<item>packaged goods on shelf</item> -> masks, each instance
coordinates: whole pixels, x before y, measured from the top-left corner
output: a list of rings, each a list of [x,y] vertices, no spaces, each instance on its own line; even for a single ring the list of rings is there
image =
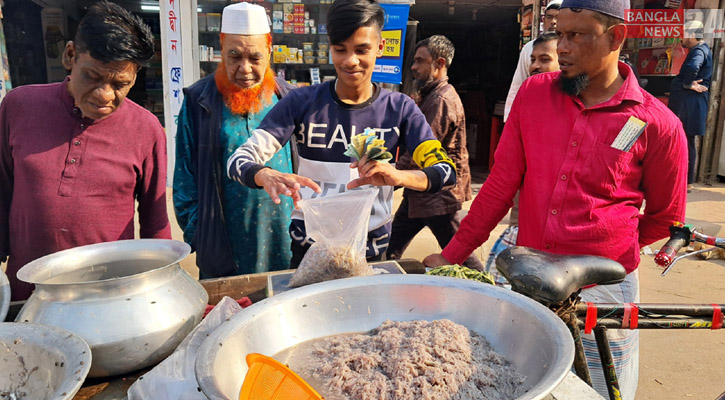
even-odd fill
[[[221,27],[221,20],[222,14],[220,13],[208,13],[207,16],[207,27],[208,31],[213,32],[219,32]]]

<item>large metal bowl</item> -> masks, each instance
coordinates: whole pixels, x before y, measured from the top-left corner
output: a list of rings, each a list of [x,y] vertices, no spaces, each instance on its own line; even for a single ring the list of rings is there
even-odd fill
[[[387,319],[398,321],[448,319],[463,325],[487,338],[495,350],[506,357],[526,378],[524,384],[528,392],[516,399],[541,399],[553,390],[562,380],[570,369],[574,358],[574,343],[567,328],[556,315],[541,305],[519,294],[493,286],[460,279],[419,275],[389,275],[353,278],[324,282],[293,290],[264,300],[237,314],[218,328],[203,343],[198,352],[195,366],[197,379],[203,393],[210,399],[237,399],[247,370],[245,355],[253,352],[272,355],[302,342],[330,335],[368,331],[377,327]]]
[[[11,291],[9,282],[4,272],[0,269],[0,322],[4,321],[8,311],[11,299]]]
[[[81,336],[92,347],[93,363],[89,376],[98,377],[122,374],[158,363],[169,355],[195,326],[200,322],[208,300],[208,294],[197,281],[180,268],[178,262],[189,254],[191,248],[184,242],[159,239],[140,239],[95,244],[62,251],[38,259],[24,266],[18,273],[18,279],[37,285],[18,315],[15,321],[37,323],[64,328]]]
[[[34,324],[16,323],[0,323],[0,385],[0,399],[67,400],[72,399],[81,386],[91,366],[91,351],[86,342],[77,335],[59,328]]]

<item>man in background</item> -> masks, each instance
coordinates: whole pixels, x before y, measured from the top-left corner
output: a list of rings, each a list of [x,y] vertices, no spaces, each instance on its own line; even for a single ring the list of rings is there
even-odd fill
[[[531,56],[533,49],[533,39],[525,44],[521,50],[517,67],[512,80],[505,104],[504,115],[504,122],[507,121],[513,102],[520,87],[525,80],[530,76],[529,69],[531,62]],[[543,28],[543,33],[552,33],[556,30],[557,18],[562,0],[551,0],[546,6],[544,15]],[[538,23],[538,17],[535,22]]]
[[[695,138],[705,134],[708,109],[709,93],[713,66],[712,53],[704,39],[704,26],[702,22],[696,20],[686,23],[682,46],[689,49],[688,55],[683,63],[679,73],[672,81],[668,106],[681,120],[686,135],[688,146],[688,173],[687,177],[688,193],[691,189],[695,178],[696,146]]]
[[[435,35],[416,43],[414,61],[411,69],[414,76],[419,108],[425,116],[434,134],[456,166],[457,183],[455,187],[435,193],[422,192],[404,188],[402,201],[395,215],[392,225],[391,237],[387,253],[388,259],[400,259],[414,237],[426,226],[430,228],[441,248],[446,246],[457,230],[460,223],[457,213],[462,207],[462,203],[471,199],[471,178],[468,153],[466,145],[466,126],[463,105],[453,86],[449,84],[447,72],[452,62],[455,49],[449,39],[441,35]],[[396,168],[403,170],[415,170],[420,169],[412,160],[410,154],[405,152],[396,163]],[[472,269],[482,270],[482,264],[475,255],[470,255],[463,264]]]
[[[533,43],[532,53],[530,58],[529,75],[532,76],[542,73],[559,71],[559,67],[557,51],[557,42],[558,36],[554,33],[546,33],[536,39]]]
[[[171,238],[166,206],[166,144],[164,130],[155,116],[125,97],[135,82],[137,71],[154,56],[153,33],[141,20],[116,4],[103,1],[93,6],[80,21],[75,38],[66,44],[61,60],[71,74],[61,83],[21,86],[8,93],[0,106],[0,259],[8,258],[8,270],[13,300],[24,300],[31,294],[33,286],[17,280],[16,273],[22,266],[40,257],[62,250],[89,244],[135,238],[134,208],[137,201],[141,238]]]
[[[224,7],[220,37],[222,60],[215,74],[205,77],[185,90],[185,98],[179,116],[179,126],[176,139],[176,162],[173,187],[173,198],[177,220],[184,233],[184,240],[194,248],[201,279],[288,269],[290,257],[290,238],[286,232],[292,209],[292,199],[285,199],[279,207],[263,192],[243,187],[227,177],[225,171],[226,159],[240,146],[244,144],[268,112],[292,87],[274,76],[270,63],[272,44],[266,12],[262,6],[246,3],[239,3]],[[292,172],[291,147],[289,143],[264,165],[288,173]]]

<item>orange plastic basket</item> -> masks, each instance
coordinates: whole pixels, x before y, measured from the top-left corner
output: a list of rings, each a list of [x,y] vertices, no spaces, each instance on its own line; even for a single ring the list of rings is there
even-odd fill
[[[246,361],[249,367],[240,392],[239,400],[324,400],[319,394],[299,376],[283,364],[270,357],[256,353],[251,353],[246,356]]]

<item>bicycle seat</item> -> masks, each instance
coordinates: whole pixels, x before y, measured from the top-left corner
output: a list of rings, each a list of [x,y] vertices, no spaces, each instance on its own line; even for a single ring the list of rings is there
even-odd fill
[[[595,256],[571,255],[558,255],[519,246],[514,246],[503,251],[496,257],[496,267],[512,285],[512,289],[533,299],[547,306],[564,301],[580,288],[595,284],[604,285],[622,282],[626,275],[626,271],[620,263],[603,257]]]

